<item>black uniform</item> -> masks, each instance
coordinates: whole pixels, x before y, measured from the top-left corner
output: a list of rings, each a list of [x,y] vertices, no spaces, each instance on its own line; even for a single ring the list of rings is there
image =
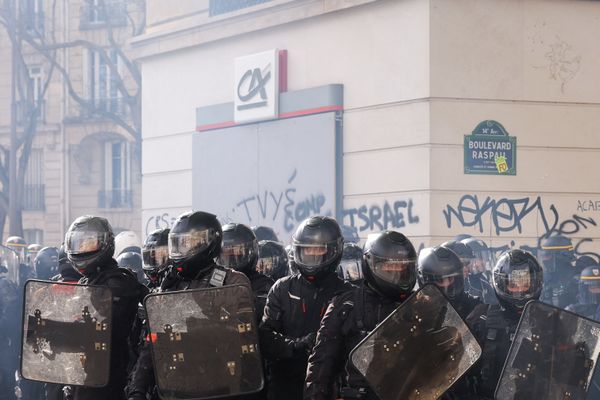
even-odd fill
[[[368,384],[360,374],[351,367],[343,371],[349,352],[371,331],[384,319],[402,303],[388,299],[379,295],[363,283],[359,288],[341,295],[335,298],[324,316],[315,347],[311,355],[307,373],[304,398],[314,400],[330,400],[337,390],[335,386],[338,381],[338,375],[343,374],[341,381],[342,387],[340,395],[344,398],[378,399],[375,395],[370,392]]]
[[[213,266],[194,277],[186,277],[180,274],[176,271],[172,270],[164,277],[160,291],[164,292],[173,291],[214,287],[210,282],[215,269],[222,271],[226,271],[226,276],[222,285],[232,285],[241,284],[250,285],[248,279],[242,274],[232,270],[213,265]],[[155,381],[150,344],[147,341],[141,349],[137,362],[131,374],[130,381],[126,390],[129,398],[136,398],[145,399],[146,392],[155,395]]]
[[[102,388],[73,387],[73,400],[93,399],[119,399],[124,398],[124,388],[126,384],[128,359],[128,340],[137,310],[137,305],[147,293],[145,287],[138,282],[134,274],[126,269],[118,268],[116,261],[112,260],[109,264],[97,274],[82,278],[79,283],[92,285],[109,286],[112,290],[113,301],[112,318],[113,324],[111,342],[111,350],[109,383]]]
[[[467,322],[475,335],[483,346],[483,351],[481,359],[469,373],[471,381],[475,383],[472,388],[472,395],[479,399],[492,399],[517,328],[521,313],[528,301],[539,299],[542,291],[543,274],[542,269],[537,261],[530,253],[520,250],[510,250],[502,255],[493,270],[494,278],[494,290],[499,302],[499,305],[483,305],[477,306],[471,315],[467,318]]]
[[[361,286],[335,298],[328,310],[319,330],[315,347],[309,360],[304,396],[304,400],[319,400],[332,399],[334,395],[347,399],[378,399],[362,376],[351,367],[347,367],[345,374],[339,379],[350,352],[359,342],[406,299],[414,289],[417,280],[416,253],[410,241],[401,233],[393,231],[385,231],[371,237],[365,245],[362,266],[365,281]],[[342,385],[339,389],[334,388],[337,381]]]
[[[323,280],[312,283],[300,274],[281,278],[274,285],[269,293],[260,329],[261,350],[264,357],[269,361],[270,369],[269,399],[302,399],[302,395],[310,348],[301,346],[302,339],[314,339],[322,318],[332,298],[352,288],[350,284],[344,282],[332,273]]]

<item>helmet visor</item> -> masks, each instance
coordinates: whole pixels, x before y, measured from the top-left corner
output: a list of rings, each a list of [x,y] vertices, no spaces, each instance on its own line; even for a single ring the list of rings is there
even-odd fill
[[[494,273],[494,278],[497,289],[506,295],[514,299],[520,300],[531,299],[538,290],[541,284],[542,277],[537,273],[529,270],[529,267],[524,269],[514,269],[507,274],[499,273]]]
[[[341,278],[345,280],[350,282],[354,282],[363,279],[361,264],[358,260],[343,259],[340,264],[339,269],[341,274]]]
[[[65,238],[65,251],[69,254],[73,255],[89,253],[100,251],[108,239],[108,233],[95,231],[69,231]]]
[[[339,256],[341,250],[340,247],[340,243],[336,241],[324,244],[304,244],[296,243],[294,246],[294,261],[298,264],[310,269],[312,268],[316,269],[333,261]]]
[[[204,230],[192,230],[187,232],[177,233],[170,233],[168,239],[168,243],[169,257],[172,259],[182,259],[191,257],[207,249],[216,238],[216,232],[211,229],[206,229]]]
[[[600,277],[581,277],[580,286],[580,301],[584,304],[600,304]]]
[[[250,242],[227,245],[224,245],[218,258],[217,264],[234,269],[242,269],[249,263],[251,259],[257,252],[257,245],[255,241],[250,241]]]
[[[412,289],[416,280],[417,271],[416,268],[416,259],[394,259],[384,258],[374,255],[373,256],[373,264],[372,266],[374,274],[381,279],[404,290],[408,291]]]
[[[283,258],[278,256],[269,256],[267,257],[263,257],[258,260],[256,270],[260,273],[265,275],[270,276],[274,273],[274,271],[280,263],[284,263]]]
[[[149,269],[162,268],[167,264],[168,260],[168,248],[167,244],[162,246],[158,246],[145,248],[142,249],[143,265],[144,269]]]

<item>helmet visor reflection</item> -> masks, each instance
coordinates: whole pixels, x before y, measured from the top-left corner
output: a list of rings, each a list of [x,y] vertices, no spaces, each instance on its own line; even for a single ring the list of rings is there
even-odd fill
[[[505,294],[517,300],[529,299],[534,295],[538,288],[541,278],[534,272],[532,272],[528,269],[515,269],[507,274],[496,273],[494,276],[497,288]]]
[[[163,246],[159,246],[147,248],[142,249],[142,253],[144,268],[150,269],[162,267],[168,262],[168,246],[164,245]]]
[[[257,250],[255,241],[245,243],[223,246],[217,262],[219,265],[235,269],[246,265]]]
[[[71,231],[67,233],[65,240],[65,251],[70,254],[79,254],[92,253],[101,250],[103,245],[108,240],[108,234],[104,232],[103,233],[95,231]]]
[[[359,261],[355,260],[342,260],[339,267],[342,273],[342,279],[352,282],[360,280],[363,278],[361,265]]]
[[[280,257],[274,256],[272,257],[263,257],[258,260],[256,270],[260,273],[266,275],[270,275],[278,264],[281,262]]]
[[[294,246],[294,259],[296,263],[308,267],[318,267],[330,263],[338,256],[340,249],[338,242],[329,243],[320,245],[296,244]]]
[[[170,233],[168,239],[169,258],[173,259],[180,259],[193,256],[208,248],[215,238],[215,232],[212,230],[206,229],[200,231],[196,230],[180,233]]]
[[[373,271],[376,276],[385,281],[395,286],[401,287],[404,290],[411,290],[416,280],[416,259],[393,259],[383,258],[373,255]]]

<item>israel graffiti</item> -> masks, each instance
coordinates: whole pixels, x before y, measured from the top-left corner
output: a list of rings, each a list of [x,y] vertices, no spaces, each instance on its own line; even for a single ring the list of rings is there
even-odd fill
[[[345,209],[343,211],[343,220],[344,224],[355,228],[361,232],[374,230],[379,231],[387,229],[397,229],[406,227],[408,225],[419,223],[419,216],[415,214],[413,200],[409,199],[407,200],[398,200],[391,202],[384,200],[383,204],[362,205],[357,207]]]

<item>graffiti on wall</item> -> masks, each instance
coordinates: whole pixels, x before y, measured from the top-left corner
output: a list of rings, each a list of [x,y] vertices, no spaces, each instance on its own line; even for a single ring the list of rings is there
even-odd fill
[[[456,205],[447,204],[443,212],[447,228],[475,228],[479,233],[499,236],[504,233],[518,235],[522,234],[525,225],[537,225],[537,246],[523,245],[519,248],[536,253],[540,248],[542,241],[552,234],[558,234],[570,237],[577,235],[577,238],[572,238],[577,255],[590,255],[600,260],[600,255],[594,251],[584,251],[582,248],[594,241],[591,237],[586,237],[592,229],[598,227],[597,219],[581,213],[599,210],[600,201],[592,200],[577,200],[576,212],[562,216],[557,206],[553,203],[545,204],[540,196],[534,197],[505,198],[495,199],[490,196],[482,197],[472,194],[464,194]],[[511,241],[505,245],[492,247],[493,251],[498,253],[516,247],[515,240]]]
[[[419,216],[415,213],[413,200],[409,198],[406,200],[398,200],[392,201],[384,200],[383,203],[365,204],[352,208],[343,209],[343,221],[345,225],[355,228],[360,232],[369,231],[379,231],[389,229],[399,229],[410,225],[419,223]]]

